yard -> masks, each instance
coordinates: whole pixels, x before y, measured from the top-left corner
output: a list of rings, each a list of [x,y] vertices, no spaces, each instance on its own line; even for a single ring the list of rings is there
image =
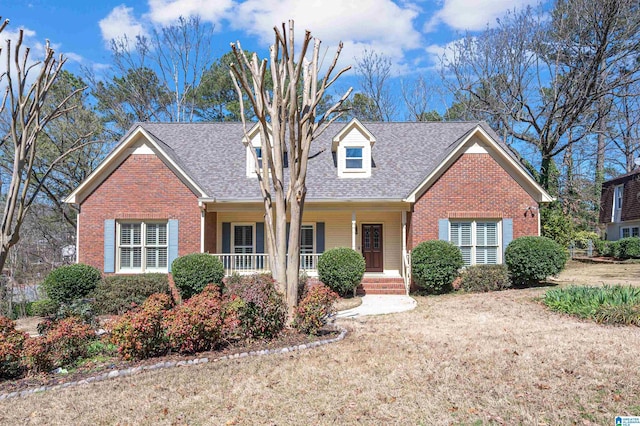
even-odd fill
[[[418,308],[412,312],[340,322],[351,331],[343,342],[293,354],[252,358],[163,370],[0,402],[1,424],[423,424],[612,424],[616,415],[640,415],[640,357],[636,356],[640,341],[640,328],[602,326],[550,312],[536,300],[544,293],[545,287],[485,294],[458,294],[434,297],[418,297]],[[640,283],[640,265],[588,265],[572,263],[558,279],[562,284]]]

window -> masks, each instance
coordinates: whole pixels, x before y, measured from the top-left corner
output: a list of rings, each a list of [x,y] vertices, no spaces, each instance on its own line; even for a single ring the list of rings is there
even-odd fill
[[[624,185],[619,185],[615,187],[614,192],[613,204],[612,213],[612,222],[619,222],[621,219],[621,211],[623,200]]]
[[[621,237],[624,238],[628,238],[630,235],[630,228],[621,228]]]
[[[300,238],[300,245],[301,263],[300,267],[303,269],[316,269],[315,261],[314,260],[314,256],[308,256],[314,253],[315,250],[314,245],[314,225],[304,225],[304,223],[301,227]]]
[[[249,256],[235,256],[235,269],[248,269],[252,268],[253,262],[252,263],[254,250],[253,225],[233,225],[233,239],[232,243],[233,247],[233,253],[239,255],[246,254]]]
[[[640,228],[638,227],[623,227],[625,228],[620,228],[620,238],[636,237],[640,237]]]
[[[632,237],[636,237],[640,236],[639,228],[638,227],[635,227],[631,228],[631,235]]]
[[[346,169],[363,169],[363,147],[346,147],[346,164],[345,162]]]
[[[167,240],[167,223],[133,222],[127,223],[119,223],[118,247],[119,267],[119,272],[166,272],[168,263],[167,256],[168,247]]]
[[[499,235],[498,222],[492,221],[458,221],[450,223],[450,241],[461,249],[464,265],[481,264],[497,264],[499,261]]]
[[[256,154],[258,161],[258,168],[262,169],[262,151],[261,147],[255,147]]]

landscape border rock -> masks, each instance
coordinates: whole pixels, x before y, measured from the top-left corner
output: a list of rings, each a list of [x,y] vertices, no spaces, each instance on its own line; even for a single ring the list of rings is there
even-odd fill
[[[179,367],[184,367],[214,362],[250,357],[280,354],[312,349],[316,347],[338,342],[344,339],[347,333],[346,329],[335,326],[336,330],[341,332],[337,337],[303,344],[280,348],[245,352],[222,356],[217,358],[193,358],[188,360],[159,362],[152,365],[133,367],[120,370],[111,370],[95,376],[85,378],[81,380],[48,386],[39,386],[28,389],[2,394],[0,394],[0,401],[18,397],[25,397],[35,393],[40,393],[48,391],[53,391],[74,386],[90,384],[90,383],[130,376],[136,374],[146,371]]]

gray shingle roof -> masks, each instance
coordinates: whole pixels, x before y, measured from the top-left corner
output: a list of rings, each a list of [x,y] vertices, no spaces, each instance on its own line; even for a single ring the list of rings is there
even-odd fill
[[[485,123],[471,122],[443,122],[405,123],[370,122],[363,125],[377,138],[372,150],[373,169],[371,178],[339,178],[331,147],[332,139],[347,123],[334,123],[313,143],[311,154],[320,153],[310,160],[307,178],[307,200],[336,199],[401,199],[407,197],[440,163],[461,141],[472,130],[479,124],[493,136],[494,134]],[[153,136],[166,153],[211,197],[218,199],[260,200],[260,193],[257,180],[246,176],[246,149],[242,142],[243,135],[242,123],[137,123]]]

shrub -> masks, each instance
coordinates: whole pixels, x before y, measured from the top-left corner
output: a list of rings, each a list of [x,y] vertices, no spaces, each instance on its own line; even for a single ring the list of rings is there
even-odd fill
[[[617,253],[617,257],[621,259],[635,259],[640,258],[640,238],[636,237],[629,237],[621,239],[617,241],[618,248]]]
[[[239,331],[244,338],[272,338],[279,334],[285,325],[287,310],[286,304],[281,293],[277,290],[275,282],[271,276],[254,274],[246,276],[233,275],[227,282],[226,291],[229,295],[239,297],[244,303],[238,307]]]
[[[184,303],[166,312],[163,325],[167,335],[169,347],[173,350],[184,354],[188,354],[210,350],[218,346],[222,339],[225,322],[225,311],[221,296],[219,287],[211,283],[199,294],[192,297]]]
[[[323,284],[318,284],[309,288],[306,295],[296,308],[294,319],[292,326],[300,332],[308,334],[318,334],[319,330],[326,324],[330,315],[334,313],[333,305],[339,296],[327,286]]]
[[[568,258],[568,254],[565,248],[556,242],[546,237],[526,236],[513,240],[507,247],[505,251],[505,261],[514,284],[522,286],[536,285],[549,276],[558,274],[564,267]]]
[[[165,313],[172,305],[172,299],[167,294],[152,294],[138,309],[126,313],[111,326],[111,342],[118,346],[118,351],[124,359],[143,359],[163,354],[167,349],[167,342],[163,327],[163,320]]]
[[[171,267],[174,281],[183,299],[187,299],[193,295],[201,292],[203,288],[209,284],[215,284],[221,286],[224,275],[224,268],[222,263],[219,258],[203,253],[193,253],[178,258],[174,260]]]
[[[96,313],[92,304],[89,299],[78,299],[69,303],[61,304],[57,312],[51,317],[55,321],[73,317],[81,319],[83,323],[93,327],[98,327],[98,320],[96,316]]]
[[[76,299],[85,297],[94,289],[101,278],[101,273],[97,268],[83,264],[74,264],[59,267],[48,274],[43,283],[43,286],[49,298],[58,303],[68,303]]]
[[[26,367],[30,370],[36,372],[50,371],[52,369],[65,366],[71,364],[80,358],[87,356],[89,343],[96,338],[95,332],[79,318],[70,317],[61,320],[54,324],[43,337],[29,339],[25,345],[24,352],[24,362]]]
[[[109,276],[99,282],[92,294],[95,309],[98,314],[121,314],[128,311],[141,304],[152,294],[159,293],[170,294],[168,278],[166,274],[139,274],[137,275],[123,275]]]
[[[366,267],[364,258],[361,254],[349,248],[343,247],[326,250],[319,258],[317,267],[320,281],[339,294],[344,295],[355,290],[362,280]]]
[[[459,269],[464,265],[460,249],[452,243],[439,240],[431,240],[420,243],[411,252],[412,274],[413,279],[420,288],[430,293],[438,294],[448,292],[452,290],[452,284],[458,274]]]
[[[21,331],[15,330],[15,323],[8,318],[0,315],[0,378],[3,379],[17,377],[21,371],[21,360],[24,343],[28,340],[28,335]]]
[[[466,268],[461,274],[461,289],[470,292],[485,292],[502,290],[511,286],[507,268],[505,265],[474,265]]]
[[[32,313],[36,316],[40,316],[44,317],[54,315],[58,311],[59,307],[58,303],[49,298],[45,298],[32,302]]]

